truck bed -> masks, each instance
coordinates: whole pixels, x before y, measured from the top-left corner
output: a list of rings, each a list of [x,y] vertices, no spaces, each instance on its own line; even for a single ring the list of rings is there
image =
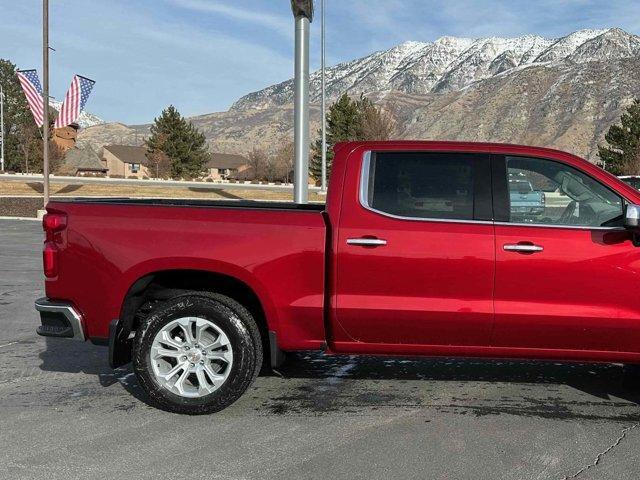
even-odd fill
[[[224,201],[165,199],[87,198],[55,199],[48,204],[47,212],[66,215],[67,223],[58,247],[59,275],[46,281],[46,294],[51,299],[64,299],[73,303],[85,319],[88,338],[106,339],[111,320],[119,318],[124,299],[132,286],[141,279],[170,271],[183,271],[188,278],[194,272],[211,272],[239,280],[261,297],[266,315],[287,332],[280,339],[283,346],[319,348],[324,339],[323,315],[326,220],[323,204],[302,205],[286,202]]]

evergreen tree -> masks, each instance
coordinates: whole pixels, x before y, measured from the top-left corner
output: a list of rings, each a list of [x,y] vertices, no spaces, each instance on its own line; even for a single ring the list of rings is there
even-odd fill
[[[329,107],[326,120],[327,138],[327,175],[329,175],[334,154],[333,147],[336,143],[343,141],[356,140],[360,139],[362,134],[361,111],[358,102],[351,99],[347,94],[343,94],[336,102]],[[321,159],[322,149],[321,131],[319,131],[320,138],[317,140],[312,148],[312,157],[310,163],[310,175],[317,180],[321,180],[322,157]]]
[[[4,107],[5,160],[5,170],[10,171],[35,171],[42,168],[42,139],[40,130],[36,125],[34,119],[27,103],[25,95],[20,85],[16,72],[16,66],[7,60],[0,59],[0,82],[5,96]]]
[[[159,152],[164,152],[170,161],[171,177],[176,178],[196,178],[202,176],[205,171],[209,156],[205,136],[180,114],[172,104],[162,112],[160,116],[155,119],[151,129],[151,136],[146,142],[149,158],[156,158]]]
[[[343,94],[337,102],[330,106],[327,115],[327,176],[330,172],[333,158],[333,148],[336,143],[344,141],[371,140],[386,140],[390,138],[395,130],[395,123],[392,113],[383,111],[374,105],[372,101],[362,95],[358,100],[351,99],[347,94]],[[321,129],[318,133],[320,138],[316,141],[312,148],[312,157],[310,163],[310,175],[317,180],[321,180],[322,155]]]
[[[608,146],[598,146],[599,154],[602,161],[602,166],[608,171],[616,175],[636,175],[640,174],[640,99],[636,99],[627,109],[625,113],[621,116],[621,120],[620,124],[611,126],[605,136]]]

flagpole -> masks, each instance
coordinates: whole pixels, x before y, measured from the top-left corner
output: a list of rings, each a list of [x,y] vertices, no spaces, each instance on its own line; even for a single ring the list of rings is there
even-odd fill
[[[321,169],[321,191],[326,193],[327,189],[327,150],[326,127],[326,94],[325,65],[325,0],[322,0],[321,7],[322,12],[321,13],[321,94],[322,136]]]
[[[43,201],[45,210],[49,200],[49,109],[49,0],[43,0],[43,179]]]

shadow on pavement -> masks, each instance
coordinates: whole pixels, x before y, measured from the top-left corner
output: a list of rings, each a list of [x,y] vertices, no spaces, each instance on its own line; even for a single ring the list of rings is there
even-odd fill
[[[270,382],[258,382],[247,394],[260,401],[255,410],[269,414],[315,415],[329,413],[348,413],[370,411],[385,407],[418,408],[434,408],[439,411],[480,416],[507,414],[542,418],[640,421],[640,377],[628,378],[620,365],[494,360],[436,358],[410,358],[355,356],[326,356],[318,352],[292,353]],[[101,385],[106,387],[119,383],[133,396],[147,404],[146,394],[139,386],[129,365],[113,371],[108,365],[106,348],[86,343],[47,340],[47,349],[40,354],[42,362],[40,368],[45,371],[79,373],[97,376]],[[444,401],[439,397],[441,389],[460,392]],[[572,387],[580,392],[572,392],[561,386]],[[499,389],[495,392],[490,391],[492,386]]]

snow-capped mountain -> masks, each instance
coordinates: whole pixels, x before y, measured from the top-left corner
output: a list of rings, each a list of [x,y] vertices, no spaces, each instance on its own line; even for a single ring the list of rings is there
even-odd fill
[[[443,37],[433,42],[406,42],[388,50],[334,66],[327,70],[327,91],[330,102],[344,93],[357,96],[363,93],[379,104],[392,111],[397,120],[397,137],[407,139],[437,139],[508,142],[561,148],[597,162],[597,147],[610,125],[618,121],[621,113],[633,98],[640,98],[640,37],[616,28],[597,30],[581,30],[560,38],[549,38],[533,35],[510,38],[492,37],[479,39]],[[192,122],[207,135],[212,150],[244,154],[257,147],[272,151],[293,138],[293,81],[289,80],[242,97],[228,111],[193,117]],[[98,147],[111,142],[139,144],[148,133],[148,126],[127,127],[121,124],[106,124],[85,129],[79,134],[82,141]],[[320,122],[320,72],[313,72],[311,79],[311,111],[312,133],[316,132]]]
[[[431,43],[409,41],[388,50],[375,53],[366,57],[334,66],[326,70],[327,94],[333,100],[345,92],[353,95],[366,94],[386,94],[394,91],[409,94],[441,93],[460,90],[482,80],[518,69],[562,62],[582,63],[640,56],[640,37],[613,28],[600,30],[581,30],[560,38],[548,38],[532,35],[510,38],[493,37],[476,39],[449,37],[443,37]],[[231,108],[239,110],[283,105],[293,101],[293,79],[241,97]],[[311,101],[318,102],[320,93],[320,72],[315,72],[310,79]]]
[[[82,110],[77,122],[80,128],[86,128],[94,126],[106,123],[102,119],[92,114]],[[49,104],[54,109],[59,112],[62,106],[62,102],[54,100],[50,100]]]

